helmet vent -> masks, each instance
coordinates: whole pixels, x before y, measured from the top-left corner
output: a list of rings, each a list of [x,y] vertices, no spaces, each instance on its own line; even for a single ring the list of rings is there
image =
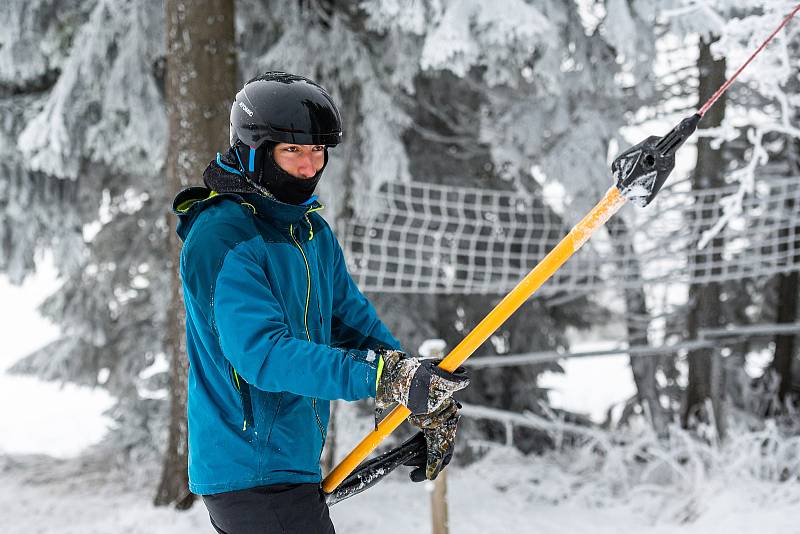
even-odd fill
[[[305,133],[305,130],[300,129],[286,128],[279,127],[275,126],[272,126],[273,130],[286,133]]]

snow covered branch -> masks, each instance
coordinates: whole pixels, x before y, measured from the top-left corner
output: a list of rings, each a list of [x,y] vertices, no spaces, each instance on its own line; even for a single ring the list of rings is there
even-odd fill
[[[770,115],[769,109],[764,113],[730,108],[728,115],[735,117],[727,120],[723,127],[697,132],[702,136],[713,137],[719,142],[732,140],[736,122],[748,127],[746,137],[750,147],[750,156],[745,164],[731,172],[727,178],[728,182],[740,184],[737,191],[731,195],[720,200],[722,215],[711,228],[704,232],[697,244],[697,249],[704,249],[736,217],[743,215],[743,203],[747,195],[754,194],[758,171],[770,160],[770,150],[765,141],[770,134],[779,134],[795,140],[800,140],[800,129],[793,124],[796,114],[791,102],[797,98],[796,91],[788,82],[797,78],[798,65],[789,52],[788,44],[797,38],[799,32],[796,25],[787,27],[784,34],[780,34],[743,73],[740,81],[750,80],[751,88],[766,99],[775,103],[777,110]],[[775,27],[787,11],[790,3],[778,2],[763,7],[760,2],[749,2],[753,8],[760,6],[765,10],[761,13],[754,9],[757,14],[727,21],[720,30],[722,37],[714,49],[738,60],[752,52]],[[728,61],[730,67],[738,67],[739,61]]]

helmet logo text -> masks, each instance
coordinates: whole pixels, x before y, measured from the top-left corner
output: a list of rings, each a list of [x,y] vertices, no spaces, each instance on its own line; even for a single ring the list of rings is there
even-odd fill
[[[244,112],[248,114],[248,116],[253,117],[253,111],[248,108],[243,102],[239,101],[238,104]]]

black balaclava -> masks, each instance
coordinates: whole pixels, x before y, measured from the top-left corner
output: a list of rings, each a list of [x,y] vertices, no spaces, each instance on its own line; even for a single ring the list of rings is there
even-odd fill
[[[251,148],[245,145],[239,145],[239,156],[246,177],[250,180],[254,181],[257,188],[264,188],[278,200],[285,203],[298,205],[307,202],[312,196],[328,162],[328,154],[326,146],[323,167],[312,177],[306,179],[294,177],[281,168],[274,160],[274,149],[277,143],[267,141],[258,148],[253,158],[253,171],[249,169],[250,153]]]

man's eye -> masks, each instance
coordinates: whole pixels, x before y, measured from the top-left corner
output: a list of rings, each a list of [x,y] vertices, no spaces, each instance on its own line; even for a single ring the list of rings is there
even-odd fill
[[[314,152],[315,151],[323,151],[325,147],[322,145],[317,145],[313,147]]]

